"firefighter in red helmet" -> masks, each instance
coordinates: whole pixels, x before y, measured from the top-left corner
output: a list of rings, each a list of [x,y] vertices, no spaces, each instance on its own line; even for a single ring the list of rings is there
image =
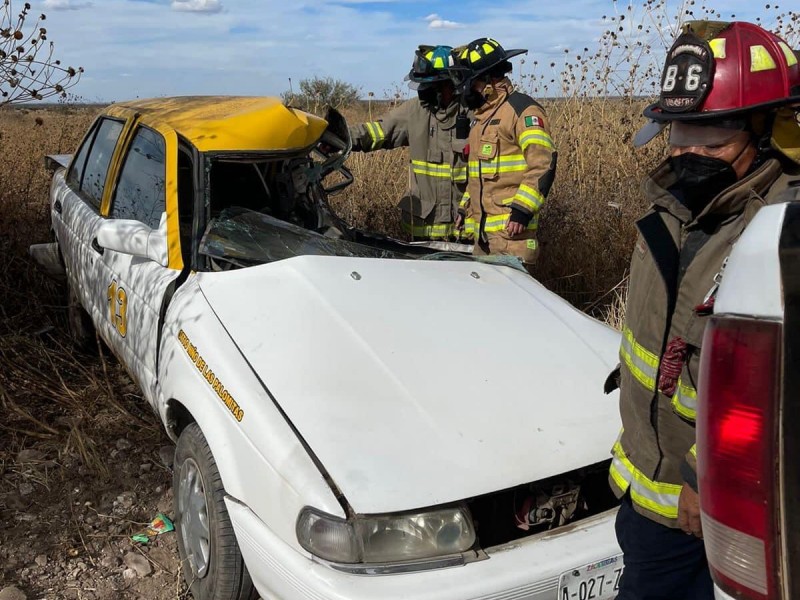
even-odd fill
[[[713,598],[713,588],[705,555],[700,515],[695,453],[695,424],[699,364],[704,329],[730,249],[758,210],[764,205],[800,198],[800,168],[775,148],[772,129],[778,112],[800,102],[800,69],[796,55],[783,40],[755,25],[743,22],[724,23],[700,21],[687,23],[667,55],[660,83],[660,99],[644,111],[650,122],[636,135],[635,144],[642,145],[663,131],[669,134],[669,155],[646,180],[642,189],[651,208],[637,223],[638,237],[631,261],[629,292],[618,367],[605,384],[607,392],[619,386],[623,429],[614,447],[609,483],[622,502],[615,527],[626,565],[618,600]]]

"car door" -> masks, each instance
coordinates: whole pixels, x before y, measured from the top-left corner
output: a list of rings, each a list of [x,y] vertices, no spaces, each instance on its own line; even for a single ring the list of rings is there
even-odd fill
[[[151,403],[154,401],[157,376],[157,354],[160,337],[161,318],[165,304],[183,268],[178,230],[177,201],[177,148],[175,135],[138,124],[133,132],[112,191],[108,220],[140,223],[150,229],[149,237],[167,241],[163,245],[163,254],[156,260],[124,253],[105,248],[102,257],[107,278],[104,284],[105,313],[112,330],[109,342],[113,350],[124,363]]]
[[[97,230],[103,222],[101,208],[113,159],[123,144],[124,134],[128,124],[124,119],[101,117],[94,124],[82,143],[63,180],[54,181],[52,212],[54,228],[61,250],[69,280],[81,303],[90,315],[101,336],[107,339],[109,332],[104,316],[103,305],[97,295],[98,282],[106,280],[105,266],[94,242]]]

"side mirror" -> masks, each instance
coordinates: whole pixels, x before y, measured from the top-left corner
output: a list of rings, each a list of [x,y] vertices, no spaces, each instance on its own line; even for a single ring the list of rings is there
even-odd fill
[[[124,219],[109,219],[100,226],[97,232],[97,243],[102,248],[153,261],[165,267],[169,265],[166,229],[166,213],[163,213],[159,228],[155,230],[140,221]]]

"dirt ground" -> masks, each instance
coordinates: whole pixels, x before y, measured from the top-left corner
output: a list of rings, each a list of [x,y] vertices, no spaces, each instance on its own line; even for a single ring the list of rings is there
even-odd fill
[[[174,448],[153,413],[115,359],[101,352],[77,353],[64,332],[64,301],[60,287],[37,275],[24,259],[5,266],[0,281],[0,529],[0,600],[111,599],[141,599],[160,600],[190,598],[183,582],[175,532],[161,534],[145,545],[131,540],[132,535],[143,531],[159,513],[172,517],[172,459]]]
[[[132,541],[130,536],[143,530],[158,513],[172,516],[171,464],[173,447],[161,432],[159,423],[142,408],[140,398],[127,390],[126,408],[142,421],[127,425],[113,414],[98,415],[98,419],[110,417],[105,436],[92,438],[96,449],[104,459],[107,473],[99,473],[83,464],[80,457],[61,452],[46,441],[26,440],[0,462],[0,520],[3,525],[0,531],[0,590],[14,585],[28,599],[75,599],[92,600],[124,598],[170,599],[186,597],[177,552],[176,534],[172,532],[157,536],[147,545]]]

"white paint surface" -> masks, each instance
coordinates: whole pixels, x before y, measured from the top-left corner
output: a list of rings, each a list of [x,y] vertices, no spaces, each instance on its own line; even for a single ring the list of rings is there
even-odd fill
[[[733,248],[717,295],[714,310],[715,314],[726,314],[746,316],[756,316],[769,319],[782,319],[784,311],[779,254],[779,243],[787,204],[779,204],[761,208]]]
[[[603,381],[617,362],[619,334],[577,311],[525,274],[510,269],[469,262],[442,262],[307,256],[237,271],[198,274],[198,284],[227,331],[358,513],[380,513],[438,505],[531,482],[605,460],[620,428],[616,397],[603,396]]]

